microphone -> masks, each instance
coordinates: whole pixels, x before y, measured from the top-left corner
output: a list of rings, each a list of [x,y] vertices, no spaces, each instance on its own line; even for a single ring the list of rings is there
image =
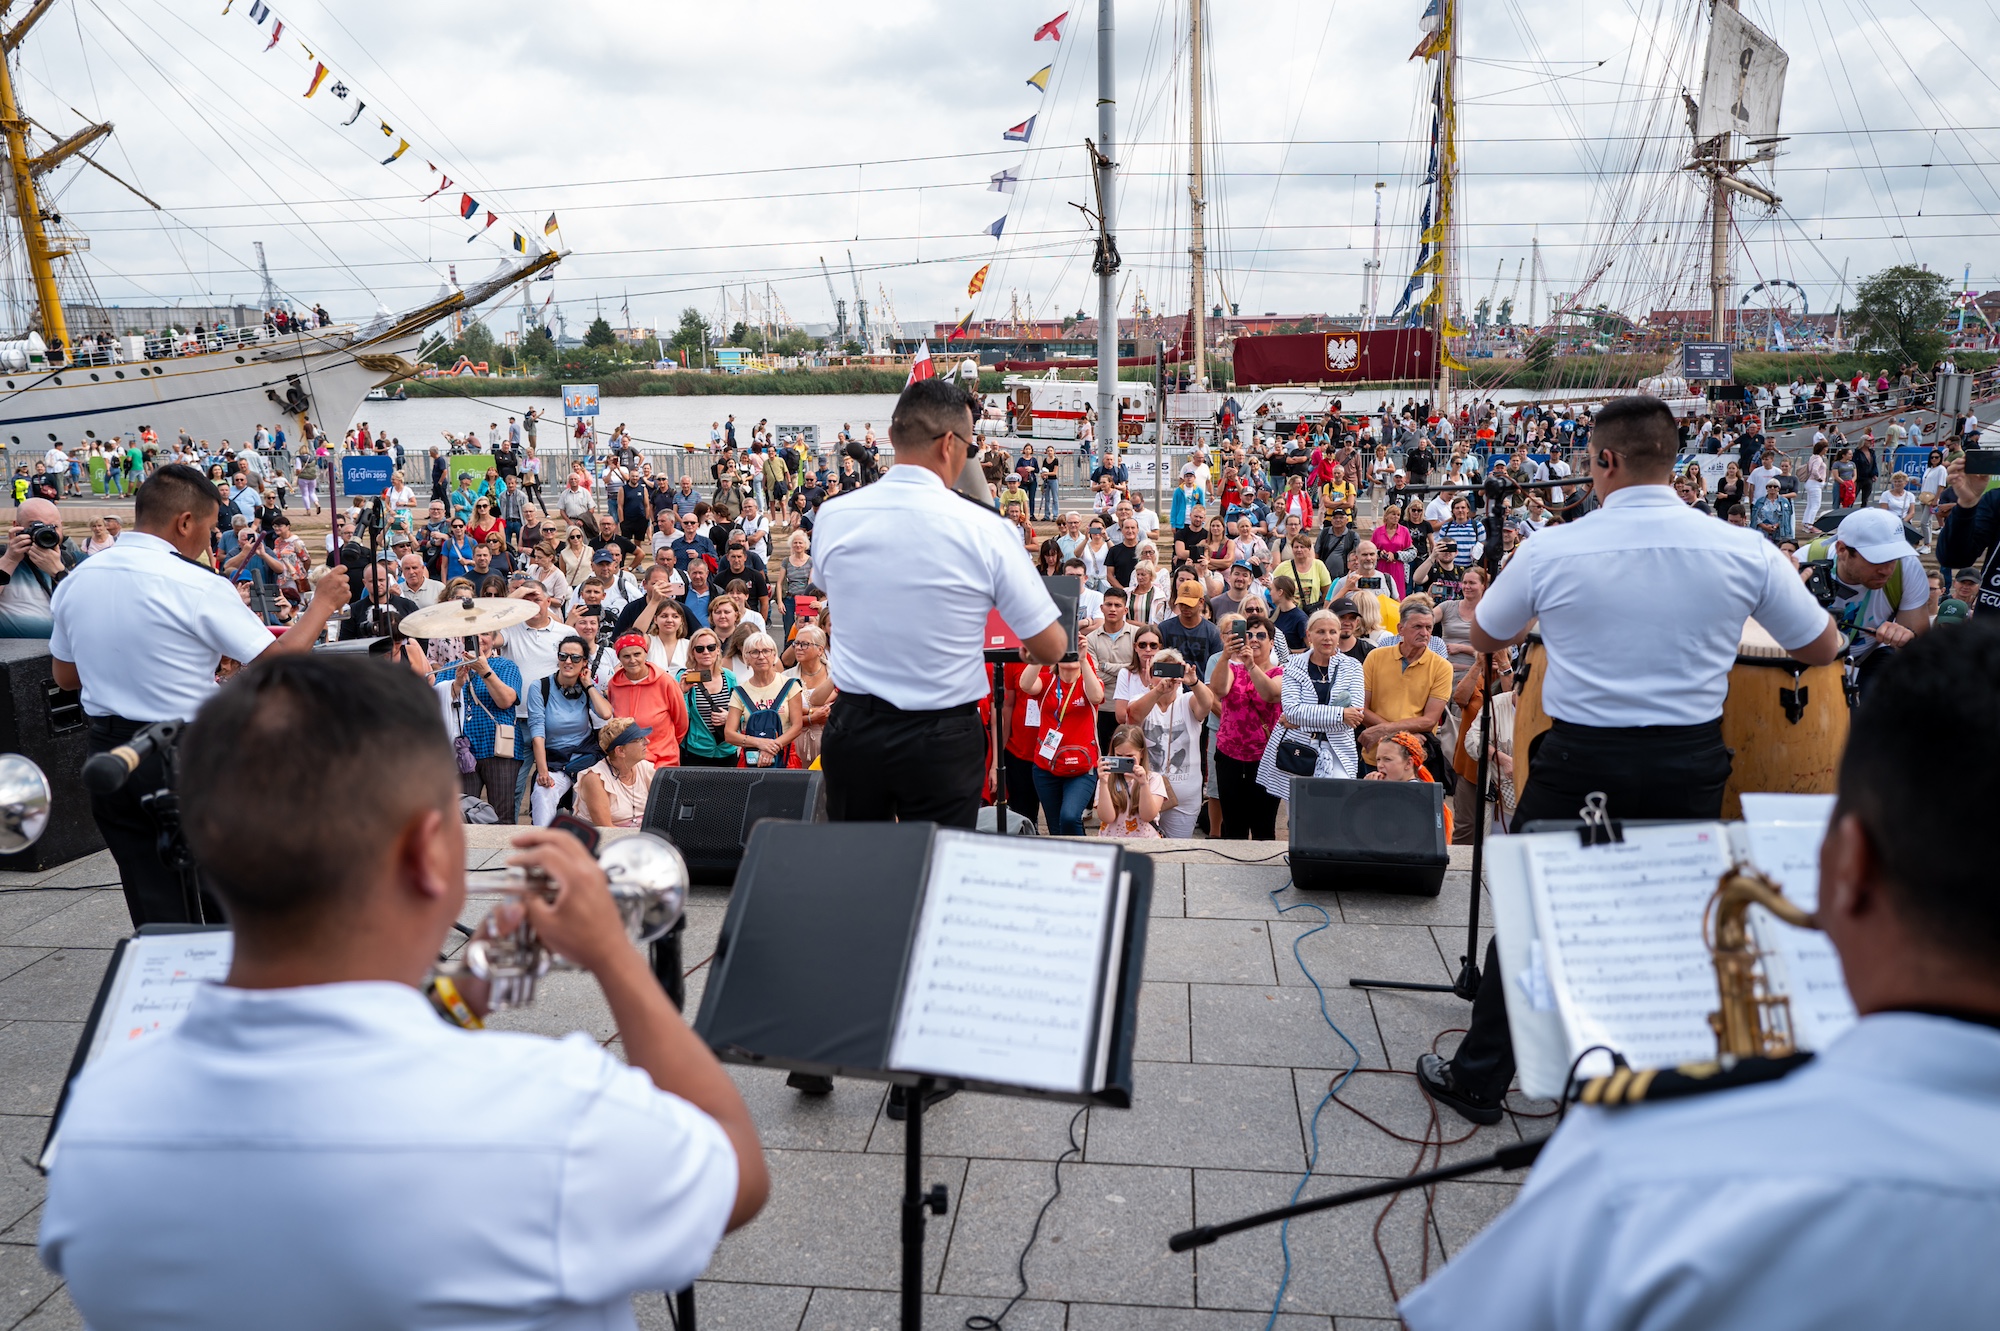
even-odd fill
[[[135,733],[127,743],[88,758],[81,769],[84,782],[93,793],[108,796],[117,792],[146,757],[157,750],[170,750],[177,740],[184,723],[177,720],[150,724]]]

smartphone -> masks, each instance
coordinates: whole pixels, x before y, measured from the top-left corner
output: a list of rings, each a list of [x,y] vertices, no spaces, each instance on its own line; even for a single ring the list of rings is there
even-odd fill
[[[1184,678],[1186,673],[1185,663],[1175,662],[1157,662],[1153,667],[1153,676],[1161,678]]]
[[[1107,758],[1105,770],[1109,773],[1116,774],[1129,774],[1135,770],[1135,759],[1129,755],[1115,755]]]
[[[1981,448],[1965,450],[1963,472],[1969,475],[1991,475],[2000,474],[2000,448]]]

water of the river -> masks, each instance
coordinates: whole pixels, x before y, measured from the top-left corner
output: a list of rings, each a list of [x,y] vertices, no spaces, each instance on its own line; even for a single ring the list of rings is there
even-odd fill
[[[724,422],[733,413],[739,441],[747,443],[750,430],[761,418],[773,425],[817,425],[822,446],[828,445],[844,422],[858,439],[869,422],[886,445],[888,421],[896,400],[894,395],[716,396],[647,396],[603,398],[597,424],[601,438],[622,422],[642,447],[675,447],[690,443],[706,448],[712,422]],[[531,406],[541,407],[547,418],[538,435],[546,447],[560,437],[564,427],[558,398],[495,397],[475,402],[458,398],[413,398],[401,402],[363,401],[353,423],[367,421],[375,433],[385,430],[408,448],[427,448],[446,431],[478,430],[482,440],[492,422],[504,427],[509,414],[518,418]]]

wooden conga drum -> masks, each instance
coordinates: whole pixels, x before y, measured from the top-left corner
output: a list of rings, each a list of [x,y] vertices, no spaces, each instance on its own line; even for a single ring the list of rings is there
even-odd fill
[[[1539,633],[1531,632],[1527,635],[1522,659],[1517,669],[1516,684],[1516,710],[1512,751],[1514,758],[1514,788],[1517,793],[1527,788],[1530,747],[1534,739],[1549,729],[1553,723],[1543,707],[1543,691],[1548,659],[1547,650]]]
[[[1745,623],[1730,681],[1722,722],[1724,742],[1732,752],[1732,773],[1726,786],[1722,816],[1726,821],[1740,818],[1742,792],[1833,793],[1850,722],[1841,662],[1812,667],[1792,659],[1753,618]]]

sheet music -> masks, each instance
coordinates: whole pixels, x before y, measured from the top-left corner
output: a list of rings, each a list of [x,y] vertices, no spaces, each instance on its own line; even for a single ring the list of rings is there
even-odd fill
[[[1033,1088],[1073,1092],[1087,1091],[1106,934],[1120,883],[1116,846],[985,836],[943,828],[939,830],[888,1060],[892,1070],[961,1076]]]
[[[94,1033],[87,1064],[174,1029],[185,1017],[195,993],[204,983],[219,982],[226,976],[233,953],[233,932],[223,930],[138,936],[128,941],[121,956],[120,970]]]
[[[1772,989],[1789,997],[1796,1044],[1802,1049],[1823,1050],[1858,1019],[1837,954],[1824,933],[1788,925],[1761,908],[1753,908],[1750,921],[1758,945],[1766,952],[1765,965]],[[1825,835],[1825,816],[1816,821],[1753,823],[1743,828],[1750,863],[1780,884],[1786,896],[1806,910],[1816,910],[1820,843]]]
[[[1713,1058],[1716,1041],[1706,1019],[1717,1004],[1714,970],[1700,933],[1704,907],[1731,860],[1725,830],[1719,822],[1624,828],[1624,842],[1584,848],[1573,833],[1526,838],[1537,924],[1548,972],[1572,1052],[1600,1043],[1620,1052],[1635,1069]],[[1609,1071],[1609,1059],[1595,1054],[1583,1067],[1584,1076]]]

